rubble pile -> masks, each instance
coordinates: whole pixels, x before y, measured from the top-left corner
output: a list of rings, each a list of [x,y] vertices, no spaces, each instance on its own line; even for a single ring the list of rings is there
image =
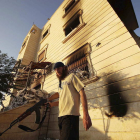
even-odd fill
[[[17,107],[21,106],[30,102],[37,102],[41,100],[42,99],[46,99],[48,95],[48,93],[46,91],[42,90],[28,89],[25,89],[18,91],[16,97],[14,98],[13,99],[10,103],[9,106],[5,108],[5,111],[10,110]]]

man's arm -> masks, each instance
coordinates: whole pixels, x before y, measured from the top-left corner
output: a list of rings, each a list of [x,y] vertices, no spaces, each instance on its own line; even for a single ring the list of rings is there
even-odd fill
[[[47,99],[50,101],[55,100],[53,99],[58,99],[59,97],[59,93],[57,91],[56,93],[52,95]]]
[[[55,106],[58,106],[59,102],[60,101],[50,102],[51,101],[55,99],[58,99],[59,97],[59,93],[57,91],[56,93],[52,95],[48,98],[50,106],[51,106],[51,108]]]
[[[83,109],[83,124],[86,131],[92,126],[91,118],[90,117],[88,111],[87,101],[85,91],[84,93],[84,89],[82,89],[82,91],[81,89],[79,93],[80,95],[81,101]]]

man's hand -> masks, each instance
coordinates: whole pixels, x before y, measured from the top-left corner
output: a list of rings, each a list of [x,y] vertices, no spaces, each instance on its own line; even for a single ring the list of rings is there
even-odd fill
[[[55,100],[53,99],[58,99],[59,97],[59,93],[57,91],[56,93],[52,95],[47,99],[50,101]]]
[[[52,95],[48,98],[48,102],[46,103],[43,105],[47,105],[45,104],[49,103],[50,107],[52,108],[54,106],[58,106],[59,102],[60,101],[52,102],[51,101],[59,98],[59,93],[57,91],[56,93]]]
[[[52,102],[48,102],[50,106],[51,109],[53,106]]]
[[[86,95],[84,91],[84,89],[81,89],[79,93],[81,98],[81,101],[83,109],[83,124],[86,131],[92,126],[91,118],[90,117],[88,111],[88,107],[87,102]]]
[[[84,115],[83,118],[83,125],[86,131],[92,126],[91,117],[90,119],[89,113],[88,115]]]
[[[57,102],[48,102],[51,108],[55,106],[58,106],[59,102],[60,101],[55,101]]]

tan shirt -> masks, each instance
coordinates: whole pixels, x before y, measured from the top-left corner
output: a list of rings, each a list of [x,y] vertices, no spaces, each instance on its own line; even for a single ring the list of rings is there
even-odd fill
[[[61,87],[63,88],[59,88],[59,117],[67,115],[73,115],[78,116],[80,115],[79,111],[80,101],[80,95],[79,93],[82,88],[84,88],[84,85],[77,76],[72,73],[73,74],[68,75],[65,79],[66,80],[62,80],[62,82]]]

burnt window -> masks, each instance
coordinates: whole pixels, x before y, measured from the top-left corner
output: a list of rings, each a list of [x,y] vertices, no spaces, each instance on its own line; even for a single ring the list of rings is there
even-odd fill
[[[79,9],[67,22],[63,25],[63,29],[65,36],[65,37],[62,42],[65,43],[67,41],[78,32],[86,25],[85,21],[84,23],[82,18],[83,10]]]
[[[48,29],[43,35],[42,40],[48,33]]]
[[[91,73],[90,70],[91,70],[90,67],[90,63],[88,57],[88,56],[90,52],[90,48],[88,43],[86,44],[78,49],[78,50],[75,51],[71,54],[65,58],[66,62],[66,64],[68,67],[68,68],[69,73],[74,73],[82,80],[88,79],[89,78],[91,74],[89,73]]]
[[[64,5],[63,10],[65,12],[63,16],[62,15],[63,18],[76,6],[80,0],[70,0]]]
[[[45,55],[45,49],[43,52],[39,54],[38,58],[38,62],[39,62],[44,59]]]
[[[82,80],[89,78],[89,71],[87,58],[88,57],[84,56],[78,60],[73,62],[72,64],[68,65],[68,69],[69,73],[74,73]]]
[[[69,5],[65,8],[65,14],[70,8],[71,10],[71,6],[72,8],[74,4],[75,4],[76,0],[72,0]]]
[[[80,24],[79,16],[77,16],[74,20],[67,25],[64,30],[65,32],[65,36],[66,36],[74,29]]]

